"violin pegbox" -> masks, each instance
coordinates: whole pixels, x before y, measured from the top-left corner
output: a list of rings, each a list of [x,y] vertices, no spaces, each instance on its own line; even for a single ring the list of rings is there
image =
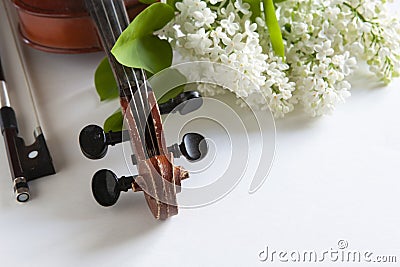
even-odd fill
[[[88,158],[94,160],[100,159],[106,156],[108,150],[108,146],[114,146],[123,142],[129,141],[129,134],[127,130],[115,132],[110,131],[106,133],[99,125],[88,125],[81,130],[79,138],[80,147],[83,154]],[[208,149],[207,143],[205,139],[201,134],[195,133],[187,133],[183,136],[181,144],[176,143],[168,147],[166,151],[171,152],[174,158],[179,158],[183,155],[189,162],[194,162],[202,159],[206,156]],[[137,166],[137,160],[134,154],[131,156],[132,164]]]
[[[108,207],[113,206],[117,202],[121,192],[127,192],[131,190],[134,192],[143,192],[147,203],[152,213],[156,219],[165,219],[178,213],[176,196],[181,190],[181,182],[189,177],[189,173],[181,167],[172,165],[173,158],[178,158],[183,156],[190,162],[201,160],[207,153],[208,148],[205,138],[201,135],[197,133],[188,133],[184,135],[180,144],[174,144],[168,147],[165,155],[160,155],[144,160],[137,159],[136,155],[132,155],[132,164],[137,166],[143,175],[125,176],[119,177],[110,170],[104,169],[98,171],[93,175],[92,182],[92,192],[95,199],[101,206]],[[79,141],[82,152],[87,158],[94,160],[102,158],[107,154],[108,146],[113,146],[129,140],[129,133],[127,129],[119,132],[105,132],[100,126],[94,125],[88,125],[82,129],[79,137]],[[145,179],[146,174],[150,174],[152,184],[149,186],[149,179]]]

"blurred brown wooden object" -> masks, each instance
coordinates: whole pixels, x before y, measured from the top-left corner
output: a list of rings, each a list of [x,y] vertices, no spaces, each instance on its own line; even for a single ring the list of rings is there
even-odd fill
[[[101,42],[97,34],[96,28],[91,17],[87,11],[83,0],[11,0],[17,10],[19,21],[19,29],[20,35],[23,41],[30,46],[43,51],[55,53],[82,53],[102,51]],[[124,0],[129,16],[131,20],[144,9],[147,5],[139,2],[138,0]]]

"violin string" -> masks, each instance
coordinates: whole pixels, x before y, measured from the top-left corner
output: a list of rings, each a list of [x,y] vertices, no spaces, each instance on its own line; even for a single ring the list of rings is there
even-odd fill
[[[148,118],[147,114],[151,115],[150,111],[146,107],[145,101],[142,96],[141,87],[134,68],[130,68],[131,71],[135,80],[137,91],[135,95],[131,83],[131,82],[125,68],[123,67],[124,74],[128,84],[130,92],[132,95],[132,99],[135,103],[135,108],[137,113],[139,114],[138,104],[135,98],[136,94],[138,96],[142,109],[140,109],[144,111],[144,118],[147,118]],[[149,151],[149,146],[145,146],[149,153],[150,151],[152,156],[157,155],[155,150],[157,146],[153,138],[153,133],[152,128],[155,128],[150,126],[147,119],[144,121],[146,129],[149,131],[150,139],[152,145]],[[119,29],[119,35],[124,31],[121,27],[121,22],[117,13],[114,1],[110,1],[111,3],[114,14],[117,21],[117,25]],[[146,139],[145,129],[141,123],[142,130],[145,130],[143,135]],[[112,27],[108,17],[107,16],[107,21],[111,29]],[[113,31],[111,31],[115,40],[116,40],[116,36],[115,36]],[[143,83],[145,83],[145,76],[141,76],[143,77]],[[145,94],[147,98],[147,89]],[[103,9],[104,7],[104,3],[103,1]],[[148,102],[148,97],[147,100]]]
[[[137,125],[138,130],[140,137],[141,135],[142,146],[145,147],[145,145],[144,138],[145,134],[143,131],[144,128],[142,124],[142,120],[139,119],[139,110],[136,104],[137,103],[130,103],[133,101],[131,100],[129,104],[132,108],[132,104],[134,104],[134,106],[137,116],[137,123],[141,125]],[[109,18],[108,15],[107,9],[104,3],[104,1],[101,1],[103,12],[107,21],[107,24],[109,28],[113,38],[114,43],[115,42],[117,38],[116,37]],[[131,85],[129,82],[129,79],[123,67],[121,65],[122,71],[123,71],[129,87],[129,89],[133,97]],[[125,90],[121,89],[126,99],[127,98],[128,100]],[[91,1],[94,8],[96,5],[93,0]],[[101,19],[97,18],[99,22],[100,20]],[[134,110],[131,111],[134,112]]]
[[[151,146],[150,151],[151,151],[151,155],[156,155],[156,150],[155,152],[156,145],[153,139],[153,134],[150,126],[147,122],[147,114],[149,114],[149,110],[148,110],[146,105],[146,101],[143,100],[142,92],[141,91],[141,87],[134,68],[129,68],[129,69],[132,73],[135,80],[136,85],[137,89],[137,93],[135,95],[133,92],[132,87],[130,84],[130,80],[124,68],[124,73],[127,79],[127,81],[129,85],[130,90],[137,107],[137,102],[135,98],[136,97],[138,97],[144,114],[142,114],[144,119],[146,119],[145,122],[146,129],[147,129],[150,135]],[[113,1],[111,1],[112,6],[115,17],[118,23],[116,24],[118,25],[120,34],[124,31],[121,27],[121,23],[119,20],[120,17],[117,14],[117,12]],[[146,132],[144,132],[144,136],[146,139]],[[149,147],[146,147],[147,150],[149,150]],[[144,81],[144,76],[143,78],[143,83]],[[144,95],[147,95],[147,91],[146,94]]]
[[[158,141],[157,141],[154,122],[152,116],[151,109],[149,108],[148,89],[146,81],[146,76],[143,70],[144,69],[139,69],[142,73],[142,81],[143,83],[141,87],[138,81],[137,74],[134,68],[129,68],[132,72],[133,75],[136,82],[139,93],[138,95],[140,98],[141,103],[145,112],[146,125],[150,138],[152,145],[152,155],[157,155],[159,154],[158,145]],[[143,100],[143,96],[142,87],[144,85],[145,90],[144,94],[145,98],[145,100]],[[121,23],[118,23],[119,28],[120,27],[120,31],[122,34],[122,30],[120,26],[121,24]],[[117,17],[117,20],[119,20],[119,17]],[[120,5],[120,9],[122,5]],[[114,7],[114,2],[113,5]],[[115,6],[114,9],[115,11]]]
[[[151,110],[155,107],[151,105],[149,99],[149,87],[152,92],[152,88],[148,86],[147,82],[148,83],[146,74],[144,70],[142,68],[141,71],[143,79],[143,84],[146,92],[145,97],[146,95],[146,99],[145,103],[147,104],[147,109],[151,118],[151,119],[153,118],[152,115]],[[159,148],[162,144],[159,144],[159,146],[157,146],[157,151],[159,155],[161,151]],[[152,119],[151,121],[154,131],[156,131],[155,128],[154,122]],[[157,143],[158,141],[156,132],[154,132],[154,136],[155,136]],[[157,103],[153,104],[156,105],[156,104]]]
[[[97,1],[95,4],[94,0],[89,0],[86,2],[90,4],[90,9],[94,11],[91,14],[93,18],[97,23],[100,32],[105,32],[104,25],[101,21],[100,15],[98,11],[96,11],[98,8],[97,4],[99,3]],[[102,15],[107,21],[107,25],[111,33],[112,39],[113,37],[112,42],[115,42],[116,38],[115,38],[113,30],[107,14],[107,10],[105,6],[103,1],[100,1],[102,5]],[[140,130],[141,126],[137,126],[140,137],[141,141],[142,139],[143,135]],[[105,36],[104,39],[104,47],[106,50],[108,46]],[[124,90],[122,90],[125,97],[128,99]],[[144,145],[146,144],[142,143],[143,147],[146,146]],[[133,115],[135,115],[135,114],[132,109]],[[140,120],[138,120],[138,123],[140,123]],[[105,52],[108,53],[108,52],[109,51]],[[110,64],[112,64],[111,61]]]
[[[145,87],[146,92],[148,92],[148,87],[146,77],[147,77],[143,69],[141,69],[141,71],[143,79],[144,89]],[[148,104],[149,102],[149,98],[147,93],[145,94],[146,96],[146,100]],[[151,106],[150,108],[152,108]]]
[[[36,107],[36,103],[33,94],[32,85],[30,79],[22,53],[21,48],[18,41],[16,37],[17,34],[12,22],[11,16],[7,6],[7,2],[6,1],[2,2],[2,3],[4,7],[4,11],[6,14],[7,20],[10,27],[12,38],[15,45],[17,54],[18,60],[22,69],[25,83],[28,90],[29,95],[33,108],[36,126],[37,129],[41,130],[39,115],[38,111]]]
[[[148,119],[152,119],[149,122],[154,130],[153,135],[154,133],[154,139],[155,137],[157,144],[158,142],[155,125],[154,126],[154,122],[151,111],[155,107],[150,104],[149,95],[149,91],[152,91],[152,88],[146,83],[148,83],[146,74],[144,70],[142,69],[140,69],[143,79],[143,84],[145,91],[145,93],[146,101],[144,101],[146,105],[147,112],[149,112],[145,114],[149,114]],[[160,154],[159,146],[161,146],[161,144],[159,144],[156,148],[158,155]]]

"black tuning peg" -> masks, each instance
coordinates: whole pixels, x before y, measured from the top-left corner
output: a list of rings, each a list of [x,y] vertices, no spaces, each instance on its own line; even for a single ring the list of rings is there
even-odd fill
[[[177,111],[182,115],[183,115],[187,114],[196,110],[202,106],[203,102],[202,98],[199,92],[195,91],[188,91],[180,94],[174,98],[171,99],[164,103],[160,104],[159,105],[160,112],[163,116],[163,114],[174,113]]]
[[[117,132],[111,132],[105,133],[103,129],[99,126],[95,125],[88,125],[80,131],[79,141],[82,152],[87,158],[92,159],[101,159],[106,155],[109,145],[113,146],[126,140],[126,136],[127,132],[123,131]]]
[[[174,157],[178,158],[183,155],[187,159],[190,161],[197,161],[203,159],[207,153],[208,149],[207,143],[204,137],[197,133],[186,133],[183,137],[181,144],[175,144],[169,147],[168,146],[168,151],[173,153]]]
[[[123,176],[119,178],[111,171],[106,169],[103,169],[96,172],[93,177],[92,182],[92,190],[95,200],[101,205],[106,207],[114,205],[117,201],[120,195],[121,190],[122,191],[126,192],[130,189],[132,189],[132,185],[134,181],[137,176],[131,176],[127,177]]]

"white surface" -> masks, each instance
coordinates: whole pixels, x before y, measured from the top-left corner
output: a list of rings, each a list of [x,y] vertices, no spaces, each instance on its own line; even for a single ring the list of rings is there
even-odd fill
[[[82,156],[77,140],[80,129],[91,123],[100,124],[117,106],[116,102],[100,104],[95,93],[92,83],[93,72],[102,55],[98,54],[72,56],[48,54],[25,48],[25,55],[32,78],[42,123],[58,174],[31,182],[32,200],[23,206],[15,202],[3,142],[0,143],[0,266],[229,266],[288,265],[281,263],[259,262],[258,253],[267,245],[272,249],[321,251],[336,247],[339,239],[347,240],[351,249],[367,249],[383,255],[396,255],[400,261],[400,216],[397,208],[400,198],[400,127],[399,118],[400,80],[395,80],[389,87],[379,87],[370,79],[355,79],[352,97],[331,116],[312,120],[301,114],[293,114],[277,122],[277,154],[268,180],[256,194],[249,195],[247,191],[251,176],[251,171],[229,195],[217,203],[198,209],[182,209],[179,215],[164,222],[158,222],[153,219],[141,194],[124,194],[115,207],[103,209],[93,200],[90,187],[91,176],[98,169],[109,168],[121,175],[126,174],[120,149],[112,149],[105,159],[91,162]],[[29,123],[20,122],[24,137],[31,137]],[[13,62],[7,62],[6,71],[11,72]],[[327,262],[324,266],[349,265]],[[10,41],[1,38],[1,46]],[[15,109],[22,108],[19,102]],[[250,164],[249,170],[257,167]],[[214,173],[206,173],[211,178]],[[378,266],[371,263],[367,266]]]

